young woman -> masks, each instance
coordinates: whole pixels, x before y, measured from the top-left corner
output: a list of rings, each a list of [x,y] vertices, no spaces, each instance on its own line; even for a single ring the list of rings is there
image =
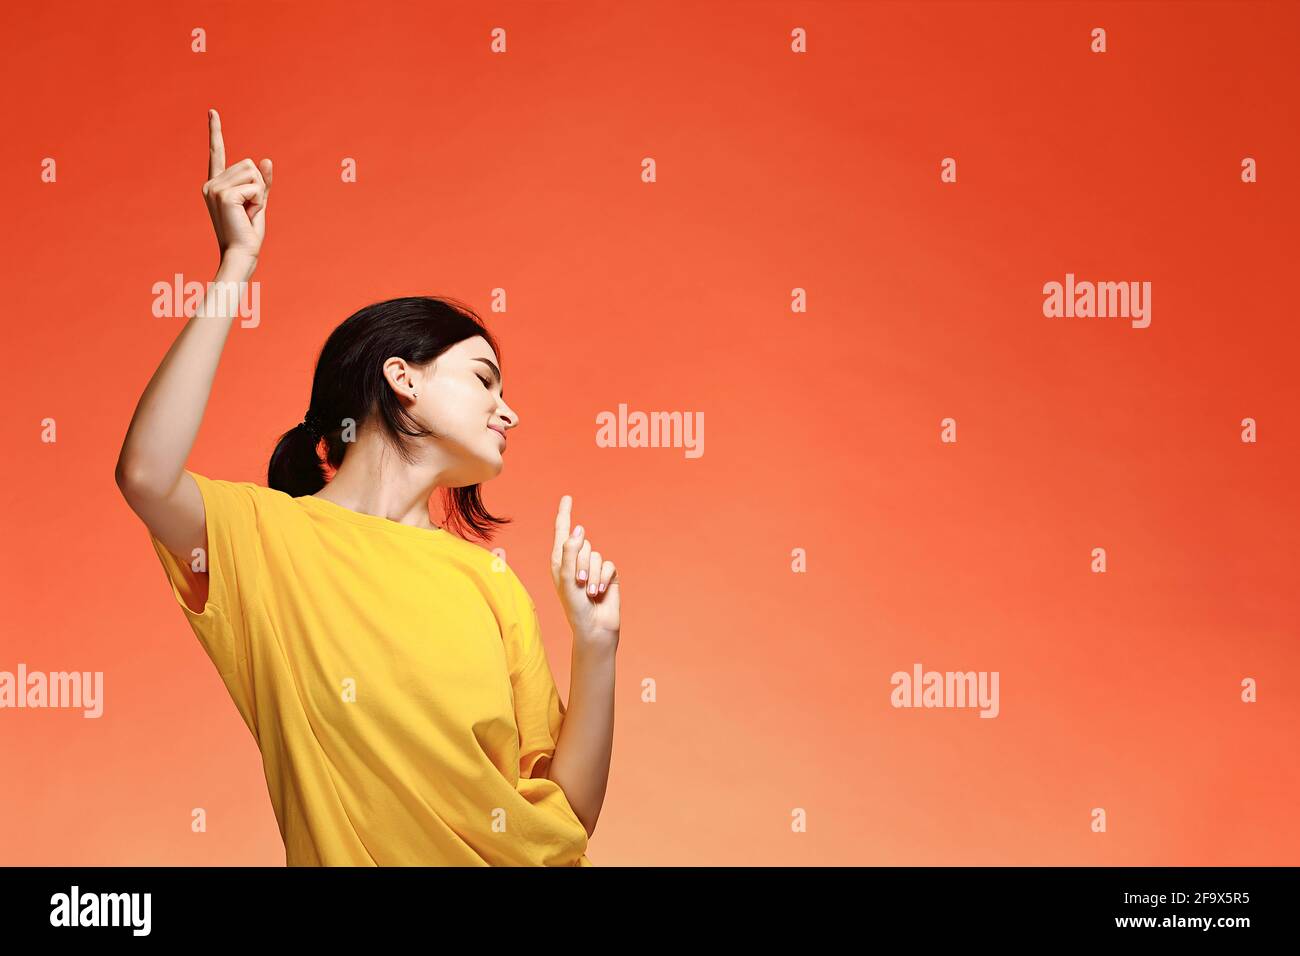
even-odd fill
[[[604,799],[611,756],[615,662],[620,622],[620,582],[616,569],[570,521],[571,497],[560,498],[551,560],[552,579],[574,636],[569,707],[559,699],[542,642],[535,605],[513,570],[495,555],[448,528],[488,541],[499,520],[483,507],[478,486],[501,472],[508,433],[520,420],[505,401],[496,342],[468,307],[432,297],[401,298],[364,307],[334,330],[320,353],[305,421],[281,437],[269,463],[268,486],[208,478],[185,469],[238,301],[219,292],[250,279],[260,255],[273,170],[270,159],[227,166],[219,116],[209,111],[209,177],[203,188],[221,251],[220,267],[202,306],[187,322],[143,393],[123,444],[115,477],[128,504],[147,526],[176,600],[218,671],[258,745],[289,865],[592,865],[585,852]],[[446,503],[448,529],[430,521],[429,500],[437,488]]]

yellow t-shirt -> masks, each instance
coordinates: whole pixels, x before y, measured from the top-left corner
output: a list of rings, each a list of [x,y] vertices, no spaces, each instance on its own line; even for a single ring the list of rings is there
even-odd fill
[[[566,710],[554,684],[532,599],[514,572],[491,552],[445,531],[416,528],[310,496],[297,498],[251,482],[216,481],[192,472],[206,507],[208,600],[201,613],[190,608],[198,556],[175,557],[154,535],[150,537],[172,585],[173,596],[217,669],[261,751],[268,788],[286,850],[286,865],[536,865],[589,866],[586,832],[558,784],[546,778]]]

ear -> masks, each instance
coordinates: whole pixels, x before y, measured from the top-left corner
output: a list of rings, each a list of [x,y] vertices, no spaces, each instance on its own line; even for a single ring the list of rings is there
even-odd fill
[[[400,396],[411,398],[418,392],[419,386],[415,378],[419,371],[403,359],[395,356],[388,359],[382,367],[384,376],[392,389]]]

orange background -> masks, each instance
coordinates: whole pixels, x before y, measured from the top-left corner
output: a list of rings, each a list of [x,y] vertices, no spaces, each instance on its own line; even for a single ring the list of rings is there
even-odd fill
[[[259,328],[233,327],[189,467],[213,477],[262,482],[275,438],[302,418],[316,355],[330,330],[363,304],[406,294],[449,294],[475,305],[501,339],[507,392],[522,421],[485,503],[516,521],[497,540],[537,601],[556,681],[567,698],[569,637],[546,570],[555,505],[562,493],[625,580],[612,784],[589,854],[596,866],[648,864],[1298,864],[1296,496],[1295,276],[1297,246],[1295,4],[494,3],[487,6],[309,3],[5,6],[5,324],[3,670],[103,670],[106,712],[0,710],[0,864],[284,864],[257,749],[171,596],[144,528],[116,491],[112,470],[137,399],[184,321],[151,316],[153,282],[212,279],[217,251],[199,188],[206,177],[206,107],[221,110],[229,160],[273,158]],[[891,708],[889,675],[920,661],[929,670],[999,670],[1002,714]],[[1070,272],[1083,281],[1152,281],[1152,321],[1044,318],[1042,286]],[[629,409],[705,412],[705,450],[595,447],[596,413]],[[791,29],[808,29],[808,54],[789,52]],[[942,157],[958,159],[958,183],[939,182]],[[1092,27],[1107,28],[1109,52],[1089,52]],[[1240,442],[1241,418],[1258,420],[1258,444]],[[488,52],[496,26],[508,29],[508,54]],[[340,183],[342,157],[357,159],[359,182]],[[191,808],[207,808],[208,832],[190,833]],[[939,442],[941,419],[958,420],[958,443]],[[1240,182],[1244,156],[1258,160],[1259,183]],[[1107,548],[1109,572],[1090,572],[1092,548]],[[791,549],[808,549],[808,573],[791,573]],[[208,53],[189,52],[193,27],[207,29]],[[489,312],[494,287],[508,290],[509,312]],[[1259,681],[1258,703],[1239,701],[1245,676]],[[1091,808],[1107,809],[1108,832],[1090,832]],[[57,160],[58,183],[39,181],[43,157]],[[793,288],[808,289],[808,313],[790,311]],[[645,156],[657,160],[657,183],[639,180]],[[792,809],[807,810],[808,832],[791,832]],[[57,443],[40,442],[45,417],[57,420]],[[642,679],[657,681],[658,702],[641,702]]]

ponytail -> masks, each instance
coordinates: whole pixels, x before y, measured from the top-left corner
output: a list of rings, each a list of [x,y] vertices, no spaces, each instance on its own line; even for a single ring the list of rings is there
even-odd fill
[[[296,497],[316,494],[326,483],[326,476],[318,450],[320,439],[311,425],[304,421],[282,435],[273,451],[268,467],[268,486]]]

